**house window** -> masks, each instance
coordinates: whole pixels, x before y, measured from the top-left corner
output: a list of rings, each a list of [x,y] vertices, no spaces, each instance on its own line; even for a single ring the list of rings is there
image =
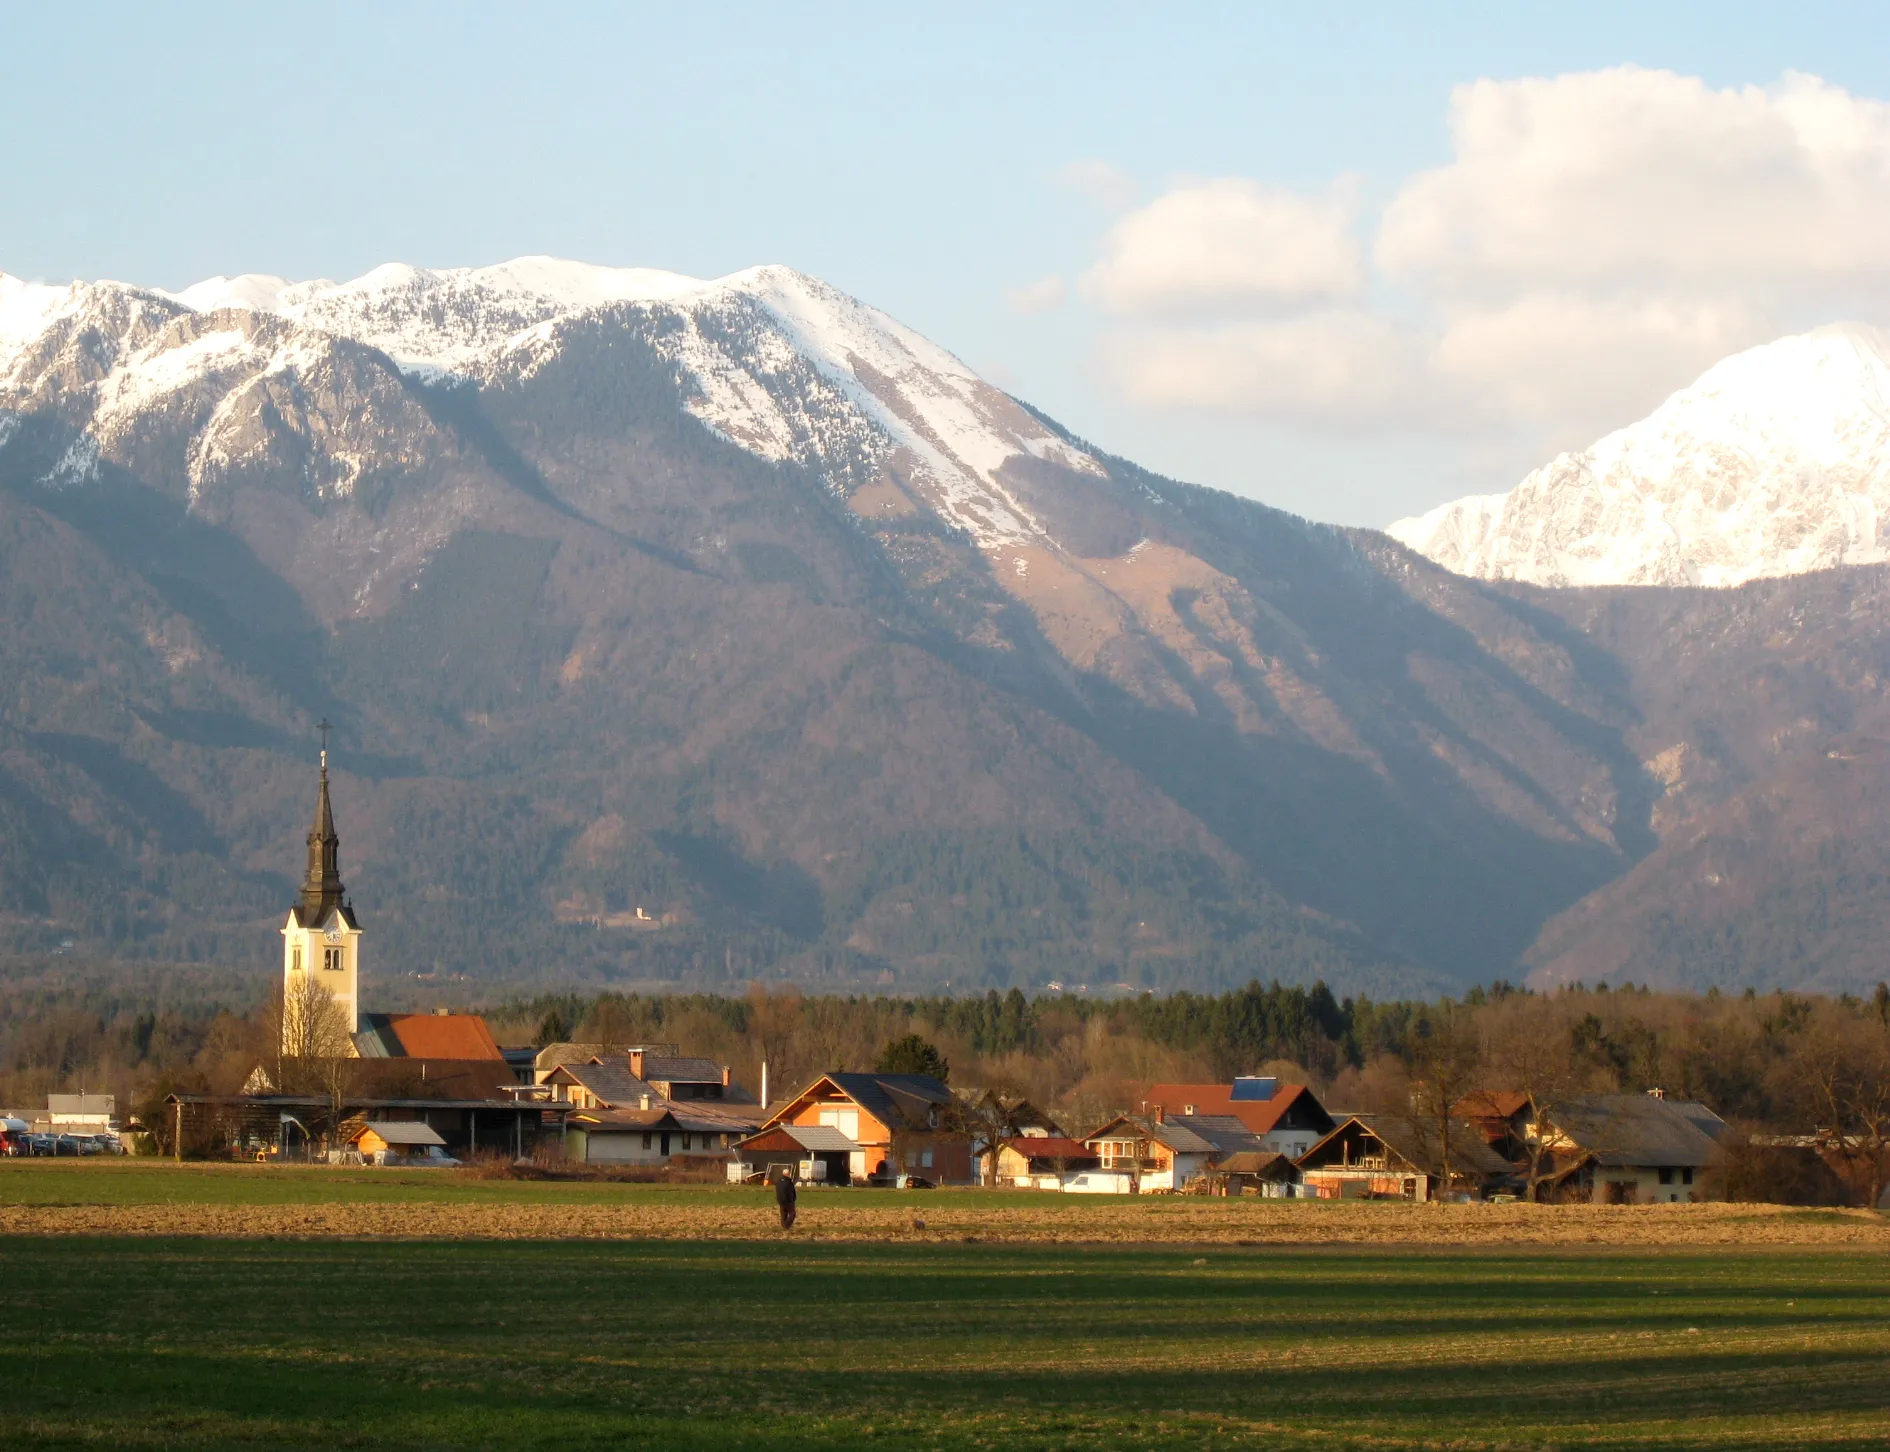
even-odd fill
[[[1694,1183],[1694,1170],[1690,1167],[1682,1169],[1682,1184],[1691,1185]]]
[[[686,1151],[692,1148],[692,1134],[686,1131],[682,1136],[682,1149]]]
[[[327,971],[340,971],[342,967],[342,949],[338,947],[328,947],[323,949],[323,968]]]
[[[921,1152],[920,1159],[920,1166],[923,1168],[932,1168],[934,1161],[934,1153],[932,1149],[928,1148]]]
[[[1659,1171],[1659,1183],[1663,1185],[1670,1185],[1673,1181],[1673,1170],[1669,1167],[1662,1167]]]
[[[647,1150],[652,1149],[652,1136],[649,1132],[642,1135],[642,1149]]]

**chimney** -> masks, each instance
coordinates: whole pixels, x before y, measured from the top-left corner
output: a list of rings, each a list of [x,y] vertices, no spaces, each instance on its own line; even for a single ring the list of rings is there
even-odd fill
[[[443,1006],[435,1008],[435,1016],[448,1016],[450,1012],[449,1008]]]
[[[722,1068],[722,1084],[725,1089],[731,1085],[732,1075],[730,1066],[724,1065]]]
[[[645,1051],[640,1047],[628,1050],[629,1069],[632,1076],[639,1079],[643,1077],[645,1061]]]
[[[1159,1125],[1165,1123],[1165,1106],[1158,1102],[1154,1107],[1153,1114],[1154,1123]]]

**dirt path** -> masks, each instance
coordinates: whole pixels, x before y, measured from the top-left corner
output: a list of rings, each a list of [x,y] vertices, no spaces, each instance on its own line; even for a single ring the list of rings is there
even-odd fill
[[[1797,1246],[1890,1250],[1890,1217],[1871,1212],[1732,1205],[1589,1206],[1340,1204],[1172,1199],[1101,1203],[1069,1197],[1019,1195],[1016,1204],[954,1203],[949,1193],[916,1207],[836,1194],[804,1196],[795,1239],[848,1242],[903,1240],[1025,1242],[1336,1244],[1610,1246],[1632,1247]],[[744,1200],[720,1204],[529,1205],[519,1204],[98,1205],[78,1204],[0,1206],[0,1235],[73,1234],[245,1237],[778,1239],[772,1205]]]

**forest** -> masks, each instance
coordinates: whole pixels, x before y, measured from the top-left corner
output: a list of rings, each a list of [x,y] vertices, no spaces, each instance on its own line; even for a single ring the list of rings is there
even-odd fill
[[[669,1042],[733,1066],[736,1081],[757,1092],[764,1061],[776,1097],[821,1071],[874,1068],[892,1044],[915,1035],[935,1049],[954,1088],[992,1088],[1029,1097],[1079,1134],[1135,1103],[1148,1083],[1226,1081],[1235,1074],[1264,1073],[1313,1086],[1331,1110],[1403,1110],[1425,1097],[1518,1088],[1540,1099],[1587,1092],[1656,1090],[1704,1103],[1746,1131],[1797,1134],[1833,1129],[1880,1137],[1890,1132],[1890,985],[1866,997],[1710,992],[1700,995],[1577,986],[1545,994],[1499,983],[1453,998],[1385,1001],[1257,980],[1227,994],[1027,995],[1018,990],[963,997],[824,996],[758,983],[739,995],[552,994],[452,1005],[485,1013],[500,1044]],[[116,1093],[121,1112],[147,1115],[174,1089],[233,1092],[267,1053],[271,1004],[244,1000],[236,977],[155,974],[164,992],[139,992],[111,972],[0,969],[8,1010],[0,1022],[0,1108],[41,1106],[48,1091]]]

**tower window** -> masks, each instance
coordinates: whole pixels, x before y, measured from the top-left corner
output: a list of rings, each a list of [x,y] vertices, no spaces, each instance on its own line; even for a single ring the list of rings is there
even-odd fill
[[[323,948],[323,965],[325,970],[332,971],[340,971],[342,967],[342,949],[338,947]]]
[[[297,945],[292,948],[291,963],[292,972],[299,973],[303,970],[303,951],[301,945]]]

